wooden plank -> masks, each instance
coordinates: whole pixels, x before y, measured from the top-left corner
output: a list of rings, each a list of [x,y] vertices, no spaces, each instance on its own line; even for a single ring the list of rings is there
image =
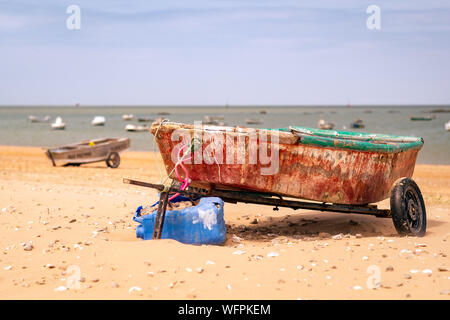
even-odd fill
[[[156,217],[155,222],[153,235],[153,239],[161,239],[162,232],[164,223],[165,215],[167,207],[169,192],[162,192],[160,196],[160,198]]]

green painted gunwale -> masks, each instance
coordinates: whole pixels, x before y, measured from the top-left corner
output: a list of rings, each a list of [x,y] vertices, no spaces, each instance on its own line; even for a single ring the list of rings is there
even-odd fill
[[[354,132],[317,129],[296,126],[292,126],[288,128],[272,129],[287,132],[291,132],[299,136],[302,144],[318,146],[322,147],[346,149],[361,151],[384,153],[396,153],[412,149],[421,149],[424,143],[423,138],[417,137],[400,136],[392,135]]]

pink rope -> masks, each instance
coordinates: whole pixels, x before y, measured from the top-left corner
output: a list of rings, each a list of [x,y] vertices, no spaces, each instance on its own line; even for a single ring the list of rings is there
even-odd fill
[[[190,184],[189,173],[185,166],[184,167],[183,161],[191,160],[192,156],[182,160],[181,154],[186,145],[183,145],[180,149],[177,156],[178,160],[178,161],[175,167],[175,172],[178,179],[182,184],[180,188],[180,190],[185,190],[189,185]],[[182,178],[178,171],[178,166],[182,166],[180,167],[184,170],[185,177],[183,180]],[[170,201],[174,199],[180,195],[180,193],[176,193],[176,194],[172,196],[167,200]]]

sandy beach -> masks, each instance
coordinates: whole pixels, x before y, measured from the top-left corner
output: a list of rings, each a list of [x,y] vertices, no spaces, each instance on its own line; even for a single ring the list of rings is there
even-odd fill
[[[274,211],[268,206],[225,204],[225,220],[227,224],[227,242],[222,246],[201,246],[185,245],[173,240],[143,241],[136,238],[132,215],[137,206],[153,203],[158,198],[155,190],[122,184],[123,177],[158,183],[160,178],[153,154],[149,152],[125,152],[119,169],[109,169],[103,162],[76,167],[53,167],[40,148],[0,146],[0,299],[450,299],[450,166],[417,165],[413,178],[421,188],[426,205],[428,221],[427,235],[422,238],[398,236],[391,220],[368,216],[285,209]],[[372,288],[368,286],[377,274],[380,284]],[[80,279],[80,288],[70,287],[76,277]],[[387,209],[390,205],[386,199],[379,205]]]

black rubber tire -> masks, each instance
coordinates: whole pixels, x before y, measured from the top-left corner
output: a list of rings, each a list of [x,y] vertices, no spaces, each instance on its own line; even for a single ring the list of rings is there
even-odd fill
[[[421,237],[425,235],[426,231],[426,213],[425,204],[419,188],[413,180],[409,178],[401,178],[395,182],[394,186],[391,192],[390,204],[391,208],[391,213],[394,225],[397,231],[401,235],[411,235]]]
[[[120,163],[120,157],[118,153],[117,152],[113,152],[109,154],[107,160],[106,158],[106,163],[108,167],[112,168],[116,168],[119,167]]]

